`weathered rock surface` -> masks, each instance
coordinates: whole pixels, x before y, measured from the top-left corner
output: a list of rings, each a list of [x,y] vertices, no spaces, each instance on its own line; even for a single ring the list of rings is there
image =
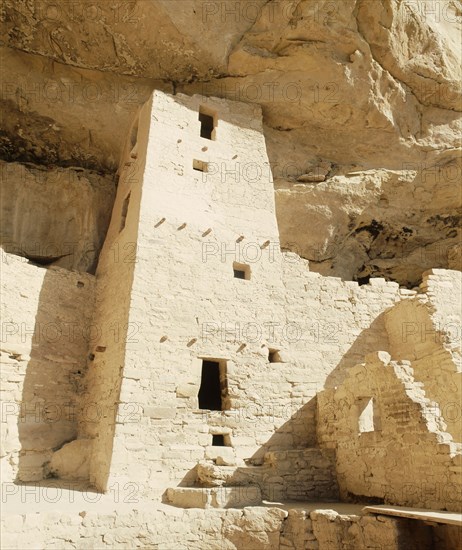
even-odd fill
[[[1,214],[0,231],[0,242],[6,251],[28,258],[31,262],[43,265],[53,265],[81,271],[94,272],[101,247],[107,232],[116,188],[113,177],[100,175],[91,171],[80,168],[45,167],[40,165],[13,163],[6,163],[0,160],[0,210]]]
[[[3,160],[49,165],[81,167],[106,173],[114,173],[119,163],[120,151],[130,125],[140,104],[146,101],[152,88],[162,88],[162,83],[71,67],[37,55],[32,55],[1,47],[0,58],[5,75],[2,91],[1,106],[4,113],[0,135],[0,153]]]
[[[460,243],[461,195],[459,183],[462,164],[450,154],[441,154],[434,168],[422,169],[418,163],[408,163],[405,170],[377,170],[357,171],[332,177],[327,182],[283,185],[276,190],[279,223],[283,245],[310,259],[310,268],[321,273],[365,282],[371,277],[384,277],[411,288],[419,285],[423,272],[432,267],[447,267],[451,264],[452,269],[460,269],[460,260],[457,256],[458,243]]]

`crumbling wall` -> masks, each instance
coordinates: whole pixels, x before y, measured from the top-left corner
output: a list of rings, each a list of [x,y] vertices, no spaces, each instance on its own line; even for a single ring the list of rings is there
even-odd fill
[[[303,501],[339,501],[338,488],[336,479],[335,458],[335,452],[330,449],[308,448],[268,452],[265,456],[263,465],[257,467],[251,466],[244,466],[232,467],[214,464],[206,461],[199,463],[197,469],[197,486],[191,492],[189,487],[182,492],[176,489],[169,489],[170,493],[168,497],[176,497],[179,492],[181,498],[187,497],[191,500],[203,501],[205,497],[199,490],[206,488],[222,488],[225,495],[227,490],[231,488],[237,490],[237,496],[244,507],[250,499],[260,498],[272,502]]]
[[[269,467],[261,485],[264,499],[274,502],[299,501],[338,501],[339,498],[335,466],[335,453],[330,449],[323,449],[311,448],[303,450],[291,450],[267,453],[264,460]]]
[[[318,395],[318,437],[320,446],[336,449],[338,481],[342,498],[366,499],[376,498],[388,503],[438,509],[459,510],[462,502],[459,481],[459,472],[462,455],[461,445],[453,442],[451,437],[444,429],[444,421],[437,413],[436,404],[426,397],[423,385],[414,379],[412,365],[408,362],[393,362],[387,353],[380,352],[366,356],[366,362],[351,369],[347,378],[338,388],[324,391]]]
[[[461,348],[462,274],[457,271],[435,269],[427,273],[420,288],[425,294],[403,302],[386,312],[385,321],[390,340],[390,353],[395,360],[411,360],[415,378],[424,383],[426,395],[437,403],[439,411],[447,425],[446,429],[456,441],[462,442],[462,404],[462,367]]]
[[[2,251],[1,266],[2,294],[1,306],[2,327],[1,350],[2,376],[2,415],[1,419],[2,439],[2,481],[34,481],[43,479],[49,472],[47,465],[55,451],[63,445],[77,437],[77,419],[86,365],[88,342],[91,337],[90,318],[94,300],[94,276],[53,267],[48,269],[30,264],[26,260]]]

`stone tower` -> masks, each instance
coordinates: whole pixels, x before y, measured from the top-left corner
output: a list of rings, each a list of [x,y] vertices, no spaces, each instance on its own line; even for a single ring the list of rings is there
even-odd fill
[[[91,403],[97,403],[96,414],[82,414],[81,435],[92,440],[91,480],[103,489],[111,485],[111,480],[124,479],[165,488],[166,484],[184,479],[197,461],[220,453],[249,459],[274,431],[274,415],[270,373],[266,373],[270,353],[273,361],[280,349],[285,329],[282,269],[270,166],[266,152],[259,107],[198,96],[170,96],[157,91],[140,112],[125,151],[113,215],[97,273],[97,302],[94,323],[102,334],[93,351],[84,410],[91,411]],[[251,406],[262,407],[262,398],[269,411],[257,416]],[[264,393],[257,389],[268,376]],[[272,373],[276,385],[280,374]]]

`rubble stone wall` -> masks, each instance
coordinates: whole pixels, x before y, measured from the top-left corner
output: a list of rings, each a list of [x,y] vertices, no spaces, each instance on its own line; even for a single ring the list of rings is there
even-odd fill
[[[431,527],[415,521],[384,516],[365,516],[340,514],[331,510],[303,510],[253,507],[240,510],[202,510],[196,509],[171,511],[163,510],[143,511],[103,512],[91,511],[78,514],[53,512],[17,514],[9,517],[7,521],[2,520],[2,547],[6,549],[25,548],[114,548],[153,547],[164,550],[330,550],[342,547],[351,550],[368,550],[372,548],[380,550],[429,550],[434,547],[434,541],[445,542],[449,550],[456,550],[460,541],[460,528],[454,527],[450,531],[443,526]]]

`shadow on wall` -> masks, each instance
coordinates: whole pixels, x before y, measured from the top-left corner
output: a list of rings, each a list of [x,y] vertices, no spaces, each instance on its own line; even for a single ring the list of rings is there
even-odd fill
[[[50,463],[53,453],[78,437],[78,426],[77,421],[80,395],[82,391],[88,352],[88,344],[91,337],[90,315],[92,310],[94,280],[92,276],[54,268],[48,269],[38,268],[45,271],[36,309],[34,327],[27,327],[28,333],[23,333],[27,323],[21,323],[21,341],[30,343],[30,358],[26,367],[21,400],[19,404],[18,435],[20,445],[17,481],[24,482],[38,481],[54,476],[50,469]],[[80,463],[80,475],[84,477],[84,465],[86,456],[75,456],[74,467]],[[30,319],[34,316],[31,310]]]
[[[268,453],[274,453],[286,451],[309,449],[316,446],[315,433],[311,428],[315,423],[314,419],[317,409],[316,396],[312,399],[292,415],[290,419],[278,428],[274,433],[250,458],[246,459],[247,466],[240,466],[236,467],[236,478],[240,480],[236,484],[241,485],[243,480],[260,485],[263,493],[268,493],[271,489],[271,484],[264,481],[263,476],[268,476],[268,470],[272,467],[267,463]],[[196,464],[183,478],[178,485],[178,487],[191,487],[198,481],[198,465]],[[252,469],[248,467],[262,466],[261,472]],[[223,448],[229,448],[224,445]],[[300,463],[297,466],[302,467]]]
[[[290,419],[278,428],[268,440],[251,458],[254,463],[262,459],[266,452],[289,449],[313,447],[317,445],[316,429],[317,415],[317,399],[316,394],[292,415]],[[363,330],[343,356],[335,368],[330,372],[325,381],[324,388],[330,388],[340,384],[346,377],[350,368],[363,362],[365,356],[378,350],[389,350],[389,344],[385,324],[385,312],[378,315],[369,326]]]
[[[81,491],[93,486],[104,491],[109,477],[117,418],[127,340],[128,320],[134,262],[106,253],[103,269],[110,270],[113,277],[99,279],[97,293],[95,276],[54,267],[30,266],[31,279],[35,284],[35,298],[27,302],[34,305],[21,317],[21,339],[25,344],[29,354],[19,406],[18,424],[19,454],[16,482],[35,482],[53,478],[69,487],[69,482],[81,483]],[[8,314],[14,319],[16,305],[12,299]],[[123,403],[119,414],[127,413]],[[25,289],[20,295],[27,298]]]
[[[369,327],[365,328],[356,339],[350,347],[342,356],[341,360],[337,365],[329,374],[326,379],[324,386],[325,389],[332,388],[342,383],[348,374],[348,370],[356,365],[364,362],[364,358],[367,354],[375,352],[379,350],[389,351],[390,347],[388,334],[386,329],[385,320],[385,314],[388,309],[384,312],[380,313],[372,322]]]
[[[50,168],[13,163],[5,163],[0,160],[0,241],[7,252],[26,258],[32,262],[44,266],[57,266],[72,270],[94,274],[100,253],[108,228],[115,196],[116,184],[113,177],[99,175],[89,171],[67,168]]]
[[[249,458],[245,460],[245,464],[227,468],[217,467],[204,463],[196,464],[182,479],[177,487],[214,487],[219,492],[229,486],[235,493],[235,504],[248,506],[257,504],[261,498],[271,502],[308,501],[330,502],[339,500],[338,488],[335,469],[335,454],[333,450],[319,448],[313,440],[314,434],[310,432],[311,418],[316,412],[316,397],[313,398],[285,423]],[[171,503],[170,494],[168,489],[163,495],[163,503]],[[195,494],[199,499],[206,498],[205,494]],[[223,457],[229,457],[229,453],[225,451]]]
[[[236,474],[230,479],[230,484],[244,485],[247,483],[259,485],[264,498],[271,500],[315,500],[326,501],[338,499],[338,492],[335,468],[335,451],[319,448],[317,437],[317,395],[315,395],[279,426],[264,444],[246,460],[247,466],[236,466]],[[333,387],[341,383],[346,377],[350,368],[363,362],[365,355],[381,349],[388,349],[388,338],[384,322],[384,314],[379,314],[370,325],[361,332],[337,365],[327,377],[324,386],[326,388]],[[190,487],[199,481],[197,465],[186,474],[178,485],[180,487]],[[357,497],[362,502],[371,502],[370,498]],[[262,466],[256,472],[254,466]],[[307,371],[307,383],[310,376]]]
[[[261,464],[266,453],[276,451],[306,448],[316,446],[316,434],[315,430],[317,405],[315,396],[293,414],[290,419],[278,428],[275,431],[271,436],[250,459],[250,462],[254,464]]]
[[[18,427],[21,446],[18,477],[20,481],[38,481],[48,477],[53,477],[68,481],[82,481],[104,491],[109,477],[124,365],[136,249],[142,179],[130,177],[139,169],[144,174],[144,161],[137,161],[137,149],[138,123],[136,118],[133,124],[133,131],[122,160],[118,191],[107,235],[99,257],[96,277],[51,267],[45,271],[36,310],[33,343],[25,377],[22,400],[23,405]],[[147,135],[150,117],[143,116],[143,135]],[[149,104],[143,109],[150,110]]]

